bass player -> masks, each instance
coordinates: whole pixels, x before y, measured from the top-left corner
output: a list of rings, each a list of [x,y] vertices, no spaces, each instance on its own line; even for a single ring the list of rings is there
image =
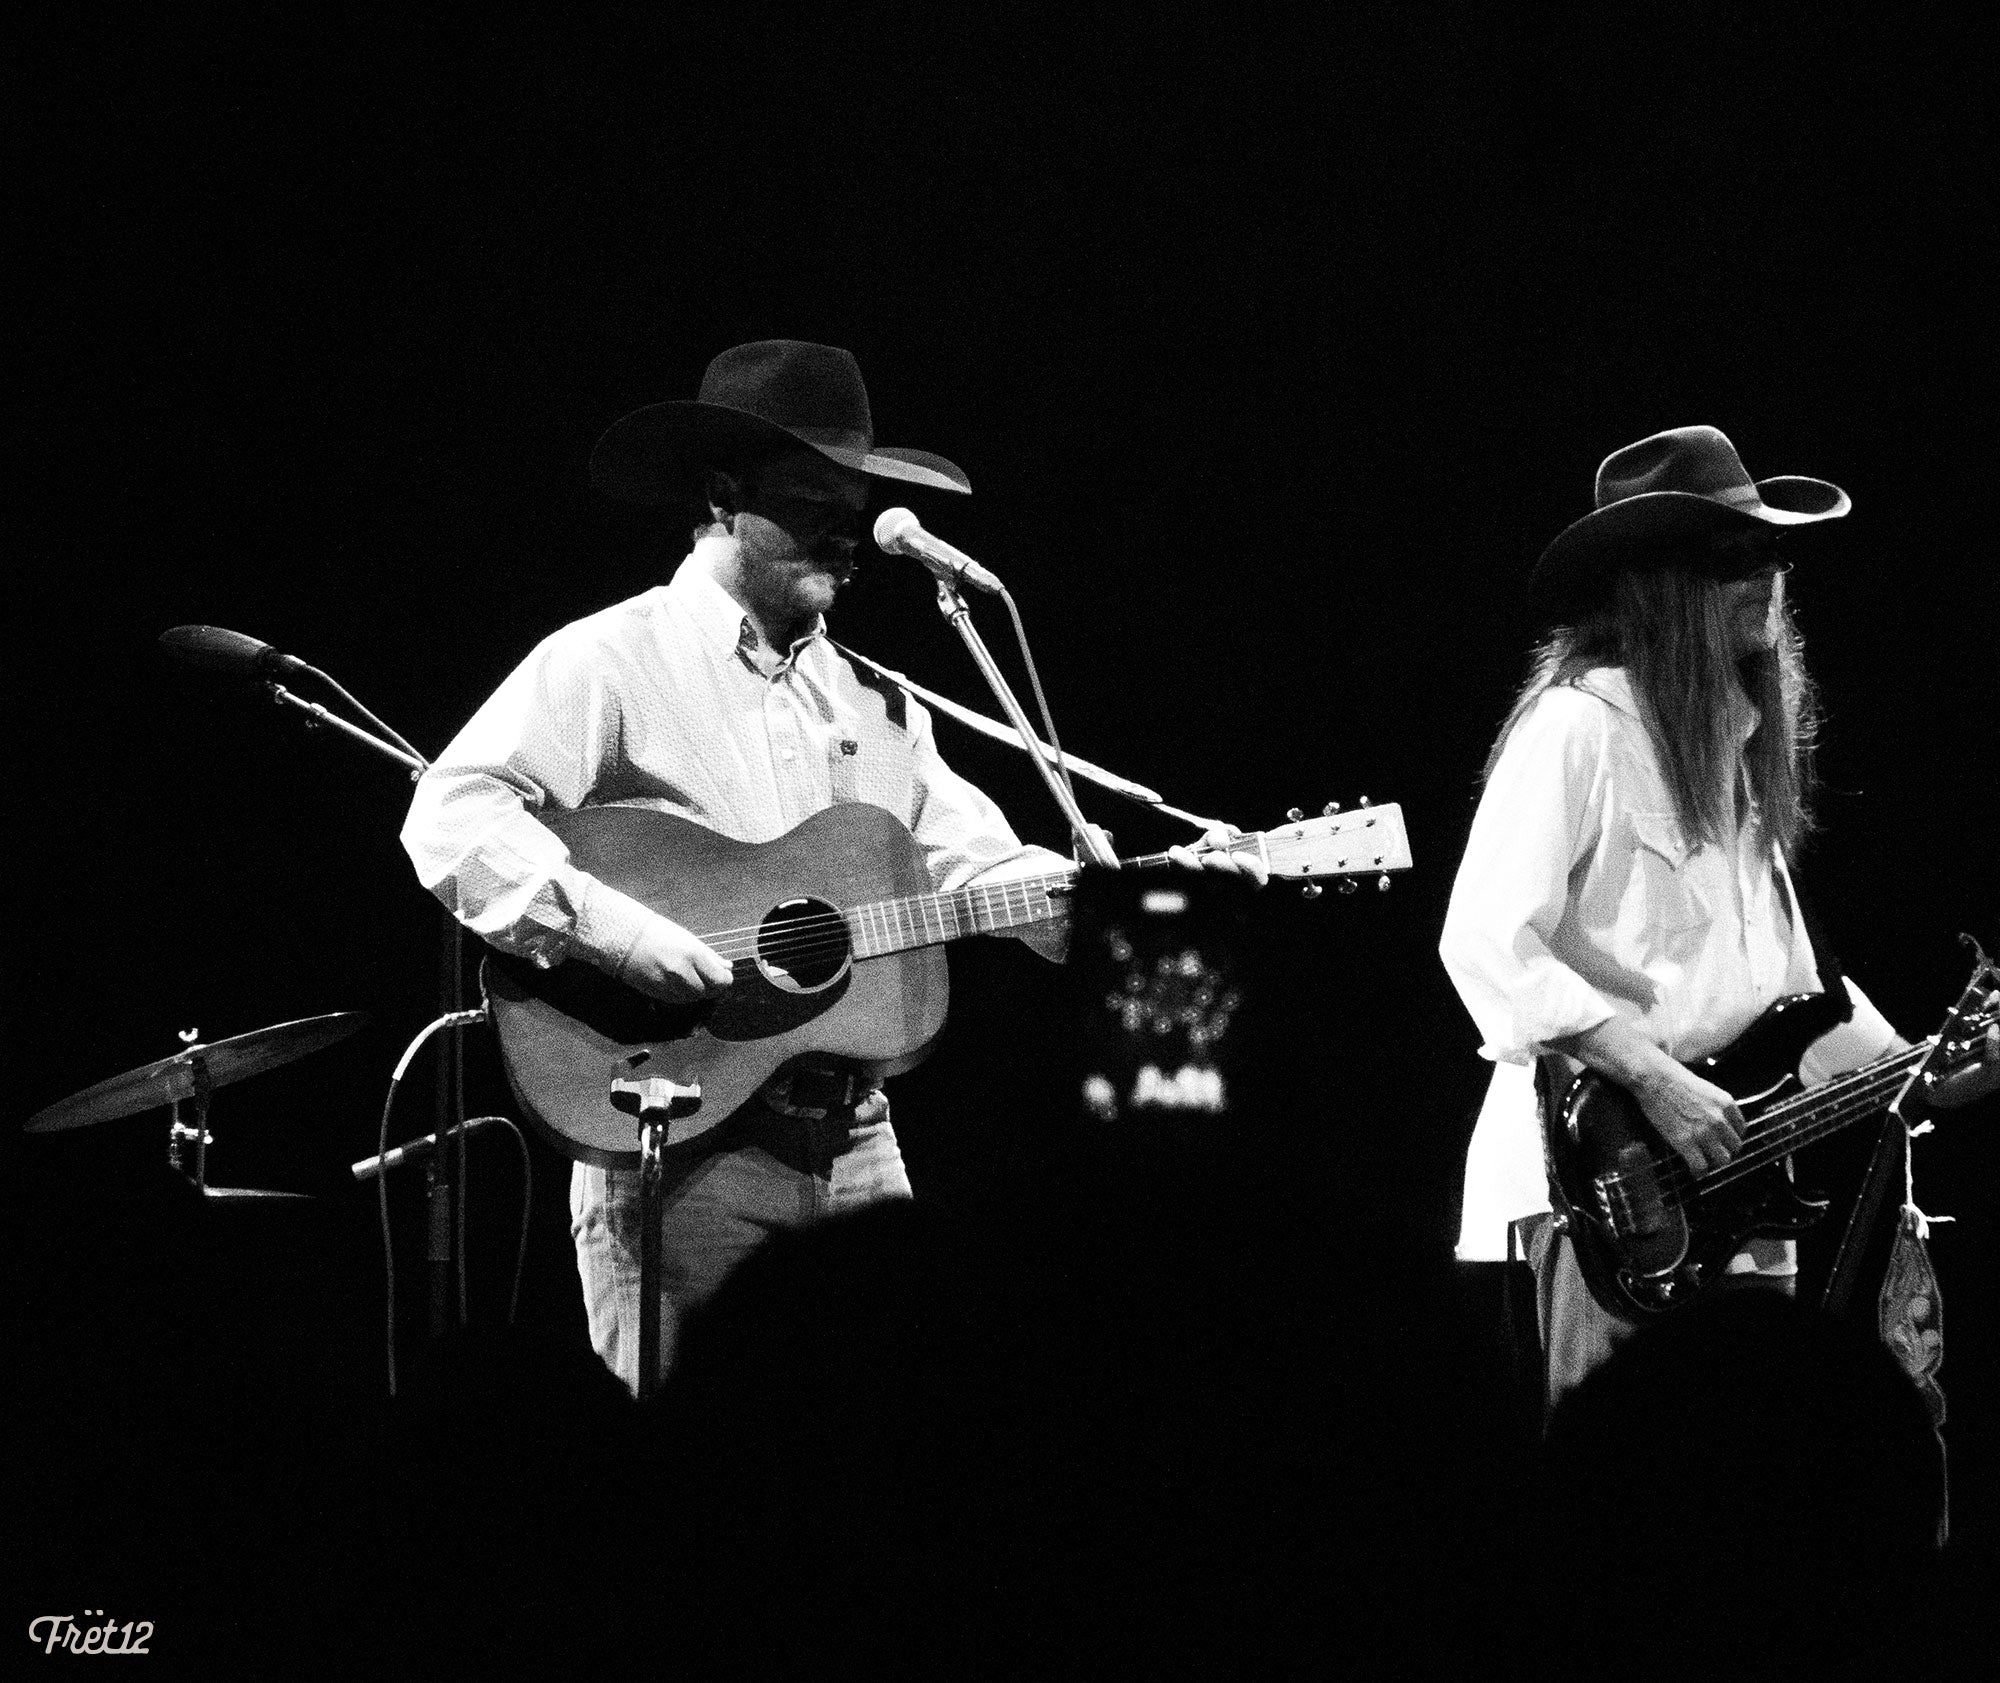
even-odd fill
[[[1529,592],[1549,632],[1488,758],[1484,788],[1451,899],[1439,952],[1495,1066],[1469,1149],[1458,1257],[1465,1261],[1506,1259],[1513,1234],[1534,1270],[1549,1408],[1633,1329],[1588,1291],[1570,1240],[1552,1219],[1532,1068],[1538,1055],[1560,1052],[1628,1089],[1665,1145],[1696,1175],[1719,1168],[1741,1149],[1744,1117],[1733,1096],[1686,1066],[1727,1046],[1781,996],[1822,991],[1828,956],[1813,949],[1787,867],[1809,828],[1814,699],[1785,593],[1794,530],[1847,514],[1851,500],[1832,483],[1791,476],[1752,481],[1723,433],[1700,425],[1660,433],[1613,453],[1597,470],[1594,510],[1563,530],[1537,560]],[[1799,1074],[1809,1086],[1904,1043],[1857,987],[1844,983],[1852,1008],[1807,1050]],[[1730,1276],[1791,1291],[1797,1266],[1791,1239],[1753,1235],[1727,1265]],[[1981,1061],[1931,1090],[1933,1104],[1963,1103],[2000,1085],[2000,1038],[1989,1034]]]

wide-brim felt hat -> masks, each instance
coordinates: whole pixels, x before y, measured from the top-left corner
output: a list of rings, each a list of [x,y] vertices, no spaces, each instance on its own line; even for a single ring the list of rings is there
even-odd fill
[[[1594,510],[1565,529],[1544,549],[1529,578],[1530,597],[1548,616],[1559,617],[1598,605],[1607,598],[1619,567],[1688,539],[1740,530],[1793,527],[1845,516],[1852,506],[1847,493],[1827,481],[1803,476],[1777,476],[1753,482],[1728,438],[1712,426],[1688,426],[1658,433],[1611,454],[1596,471]],[[1703,568],[1725,578],[1733,562],[1720,555]]]
[[[959,492],[970,492],[969,477],[951,461],[926,451],[875,445],[867,393],[855,358],[845,349],[802,341],[768,340],[732,347],[709,363],[696,400],[655,403],[625,415],[606,431],[593,449],[590,466],[593,483],[612,496],[643,504],[677,504],[697,495],[703,469],[729,469],[800,443],[840,465],[870,475]]]

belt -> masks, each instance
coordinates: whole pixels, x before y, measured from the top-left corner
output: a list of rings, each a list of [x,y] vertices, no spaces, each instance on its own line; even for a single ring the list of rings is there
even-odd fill
[[[835,1111],[853,1111],[875,1090],[872,1081],[850,1070],[807,1067],[783,1070],[772,1077],[756,1093],[756,1100],[775,1113],[790,1118],[820,1120]]]

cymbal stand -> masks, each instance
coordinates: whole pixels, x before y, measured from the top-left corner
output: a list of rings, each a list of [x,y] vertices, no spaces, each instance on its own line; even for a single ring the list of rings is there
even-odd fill
[[[1117,856],[1083,816],[1072,791],[1052,767],[1024,711],[973,624],[965,600],[950,580],[939,579],[937,589],[939,610],[958,633],[1019,737],[1022,745],[1069,824],[1084,862],[1117,869]]]
[[[206,1057],[207,1049],[195,1037],[199,1032],[190,1030],[182,1038],[189,1042],[183,1054],[191,1077],[194,1120],[192,1126],[181,1120],[181,1099],[171,1102],[168,1153],[169,1166],[191,1181],[205,1201],[240,1201],[249,1200],[290,1202],[310,1200],[310,1193],[208,1185],[206,1177],[206,1155],[213,1138],[207,1124],[213,1084]],[[185,1165],[185,1147],[193,1145],[194,1171],[190,1176]]]
[[[189,1179],[206,1198],[206,1149],[212,1138],[206,1125],[212,1088],[202,1047],[198,1041],[186,1048],[193,1085],[194,1125],[190,1127],[181,1121],[181,1100],[175,1099],[171,1104],[168,1157],[170,1167],[186,1176],[183,1154],[183,1146],[192,1143],[195,1156],[195,1173]]]

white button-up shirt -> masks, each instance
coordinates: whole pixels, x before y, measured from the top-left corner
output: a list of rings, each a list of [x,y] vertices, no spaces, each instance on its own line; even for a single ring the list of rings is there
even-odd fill
[[[1668,1054],[1686,1063],[1723,1049],[1780,996],[1820,991],[1816,967],[1781,853],[1751,820],[1733,828],[1720,844],[1688,848],[1624,670],[1602,667],[1544,692],[1512,732],[1488,781],[1455,883],[1439,952],[1484,1041],[1479,1051],[1496,1065],[1469,1149],[1458,1254],[1464,1260],[1502,1260],[1508,1223],[1550,1208],[1532,1077],[1533,1058],[1551,1042],[1624,1015]],[[1886,1051],[1895,1034],[1852,983],[1855,1016],[1817,1041],[1802,1064],[1803,1079],[1813,1083]],[[1740,732],[1746,741],[1758,721],[1747,708]]]
[[[543,641],[499,687],[420,780],[401,837],[421,880],[466,926],[497,947],[549,966],[574,952],[616,973],[652,914],[645,906],[573,866],[563,843],[533,815],[540,810],[620,803],[675,813],[743,842],[769,842],[835,802],[862,801],[887,809],[911,829],[940,891],[983,879],[1067,868],[1071,860],[1020,842],[995,804],[939,757],[928,712],[898,688],[853,666],[815,627],[768,676],[755,663],[756,639],[740,605],[709,575],[700,545],[667,584],[567,626]]]

